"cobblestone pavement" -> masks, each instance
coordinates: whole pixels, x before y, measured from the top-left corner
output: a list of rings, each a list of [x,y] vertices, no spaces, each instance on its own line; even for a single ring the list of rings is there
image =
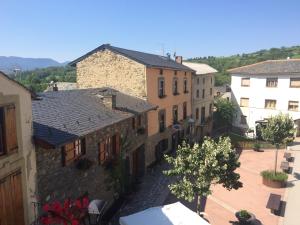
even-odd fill
[[[168,184],[172,182],[173,178],[165,176],[162,172],[168,168],[167,162],[163,162],[156,165],[152,168],[148,168],[146,174],[143,178],[141,183],[138,186],[138,190],[131,196],[130,200],[126,202],[115,216],[111,222],[114,225],[119,225],[118,221],[120,216],[124,216],[132,214],[146,209],[150,207],[158,206],[163,205],[169,194]]]

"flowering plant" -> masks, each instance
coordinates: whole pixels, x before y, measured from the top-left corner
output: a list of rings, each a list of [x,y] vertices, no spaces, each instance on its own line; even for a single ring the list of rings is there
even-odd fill
[[[64,200],[63,204],[62,204],[58,201],[53,201],[55,202],[45,204],[42,208],[45,214],[44,215],[40,217],[40,220],[43,225],[52,225],[56,224],[71,225],[79,225],[81,220],[86,216],[89,203],[89,201],[88,197],[83,197],[83,198],[75,200],[68,199]]]

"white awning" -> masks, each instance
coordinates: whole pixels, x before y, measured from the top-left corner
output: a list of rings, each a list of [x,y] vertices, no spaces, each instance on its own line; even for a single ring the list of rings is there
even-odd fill
[[[171,204],[160,207],[156,207],[150,208],[145,210],[125,217],[121,217],[119,221],[120,225],[210,225],[205,220],[195,213],[179,202]]]

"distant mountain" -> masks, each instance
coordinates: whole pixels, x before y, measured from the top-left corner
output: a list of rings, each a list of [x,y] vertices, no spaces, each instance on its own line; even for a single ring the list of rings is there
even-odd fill
[[[8,74],[12,74],[16,68],[17,69],[23,71],[27,71],[36,69],[40,68],[55,67],[65,66],[68,62],[60,63],[52,59],[48,58],[25,58],[12,56],[8,57],[4,56],[0,56],[0,71],[2,71]]]

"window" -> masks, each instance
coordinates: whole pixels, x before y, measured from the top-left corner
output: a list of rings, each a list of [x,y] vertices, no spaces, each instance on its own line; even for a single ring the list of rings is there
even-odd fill
[[[199,118],[199,108],[196,108],[196,120],[200,119]]]
[[[202,98],[205,98],[205,89],[203,89],[202,92]]]
[[[288,110],[291,111],[298,111],[298,106],[299,102],[297,101],[289,101],[288,104]]]
[[[142,125],[142,115],[138,115],[137,120],[137,126],[140,128]]]
[[[15,106],[14,104],[10,104],[2,107],[0,107],[0,156],[6,154],[8,154],[16,152],[18,148],[17,138],[16,119],[16,113]]]
[[[242,78],[241,81],[241,86],[248,87],[250,87],[250,78]]]
[[[159,126],[159,131],[162,132],[165,130],[165,110],[161,110],[158,112]]]
[[[132,119],[132,129],[135,129],[136,127],[136,121],[134,117]]]
[[[276,100],[274,100],[266,99],[265,102],[265,108],[268,109],[275,109],[276,107]]]
[[[176,105],[177,106],[173,106],[173,122],[175,125],[178,121],[178,106]]]
[[[197,77],[197,83],[199,86],[200,81],[199,77],[198,79]]]
[[[213,84],[213,78],[211,76],[211,84]]]
[[[212,96],[212,88],[210,88],[210,96]]]
[[[196,93],[196,97],[199,98],[200,93],[199,95],[199,89],[197,89]]]
[[[159,77],[161,78],[158,78],[158,95],[161,99],[162,98],[165,96],[165,82],[163,77]]]
[[[186,119],[187,117],[187,104],[185,101],[183,104],[183,119]]]
[[[203,84],[205,84],[205,78],[203,78]]]
[[[177,70],[175,70],[174,73],[174,75],[177,75]]]
[[[213,107],[212,109],[213,105],[211,103],[209,106],[209,113],[211,117],[213,111]]]
[[[120,136],[118,133],[110,137],[108,137],[101,142],[100,142],[98,147],[99,151],[99,161],[101,165],[107,162],[111,161],[116,160],[120,153]]]
[[[249,105],[249,98],[240,98],[240,106],[243,107],[248,107]]]
[[[293,88],[300,88],[300,78],[290,78],[290,87]]]
[[[159,72],[160,75],[163,75],[163,69],[160,69]]]
[[[267,78],[266,81],[266,87],[277,87],[278,82],[278,78]]]
[[[187,84],[188,86],[187,82],[188,82],[186,78],[184,80],[184,93],[188,93],[188,87]]]
[[[201,124],[204,124],[205,122],[205,107],[201,107]]]
[[[178,95],[179,94],[178,91],[178,79],[177,78],[173,78],[173,95]]]
[[[243,115],[241,115],[240,122],[240,124],[246,125],[247,123],[247,117]]]
[[[85,153],[85,139],[79,139],[67,144],[62,147],[63,161],[63,166],[68,165]]]

